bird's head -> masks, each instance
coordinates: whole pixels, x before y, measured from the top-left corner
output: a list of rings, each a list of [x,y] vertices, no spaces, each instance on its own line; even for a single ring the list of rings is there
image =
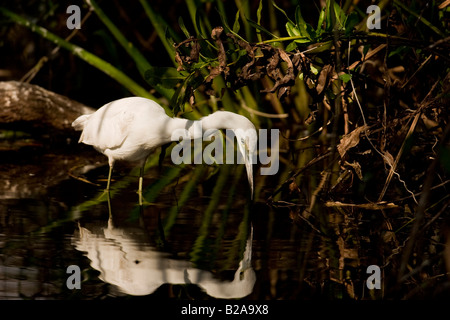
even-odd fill
[[[256,162],[257,136],[256,129],[250,121],[249,122],[252,125],[245,129],[234,129],[234,131],[239,149],[245,165],[252,198],[253,198],[254,185],[253,178],[253,166]]]
[[[244,161],[246,167],[247,175],[251,191],[251,196],[253,199],[253,169],[252,165],[256,163],[257,155],[256,156],[257,142],[257,133],[254,124],[247,118],[241,115],[232,112],[224,111],[217,111],[212,114],[201,119],[203,130],[212,129],[229,129],[233,131],[237,141],[239,151]]]

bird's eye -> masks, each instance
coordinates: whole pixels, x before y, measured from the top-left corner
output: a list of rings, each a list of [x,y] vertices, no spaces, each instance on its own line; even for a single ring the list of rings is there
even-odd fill
[[[245,142],[244,138],[241,138],[241,143],[244,144],[245,144]]]

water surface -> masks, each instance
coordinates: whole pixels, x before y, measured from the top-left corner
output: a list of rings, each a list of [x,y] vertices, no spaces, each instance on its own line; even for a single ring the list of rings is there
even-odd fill
[[[244,167],[227,165],[219,167],[193,166],[177,167],[165,162],[162,168],[150,165],[144,178],[144,198],[149,201],[142,206],[138,206],[137,183],[137,170],[127,164],[118,165],[114,171],[110,199],[103,191],[108,170],[105,157],[83,148],[81,152],[7,154],[0,165],[3,186],[0,197],[0,299],[100,299],[112,297],[133,297],[137,296],[208,299],[212,298],[257,299],[293,298],[299,287],[300,270],[305,271],[298,254],[310,250],[299,246],[303,240],[300,231],[285,212],[274,211],[260,197],[250,202]],[[81,287],[77,289],[67,285],[67,280],[72,274],[68,266],[78,266],[81,272]],[[184,193],[190,181],[192,185],[188,195]],[[260,193],[267,192],[268,188],[259,186]],[[163,179],[176,177],[169,183]]]

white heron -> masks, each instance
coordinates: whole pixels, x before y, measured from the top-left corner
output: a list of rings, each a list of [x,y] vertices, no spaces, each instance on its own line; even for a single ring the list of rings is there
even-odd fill
[[[252,122],[244,116],[226,111],[217,111],[199,120],[191,120],[169,117],[161,106],[155,101],[140,97],[129,97],[110,102],[101,107],[94,113],[78,117],[72,124],[75,130],[82,131],[79,141],[85,144],[92,145],[95,149],[108,157],[109,167],[109,173],[106,191],[109,191],[111,176],[114,164],[118,160],[137,162],[140,166],[139,187],[138,191],[141,203],[143,175],[145,163],[149,155],[158,147],[174,141],[178,141],[179,137],[174,137],[173,133],[178,129],[183,129],[189,132],[191,139],[202,138],[205,131],[211,129],[230,129],[234,131],[240,151],[243,157],[246,168],[251,193],[253,197],[253,180],[252,157],[256,150],[257,140],[256,129]],[[203,132],[198,132],[193,127],[201,127]]]

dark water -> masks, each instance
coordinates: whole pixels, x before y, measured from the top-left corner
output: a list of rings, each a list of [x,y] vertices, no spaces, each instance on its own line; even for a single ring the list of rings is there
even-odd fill
[[[0,165],[2,185],[0,196],[0,299],[102,299],[112,297],[148,296],[157,298],[206,299],[214,298],[291,299],[305,294],[300,279],[309,270],[303,259],[311,249],[311,237],[303,234],[285,211],[277,211],[267,206],[261,195],[273,189],[262,185],[260,176],[255,178],[259,196],[252,202],[249,197],[244,166],[226,165],[214,168],[203,165],[177,168],[167,162],[161,170],[151,164],[144,178],[144,198],[149,202],[139,207],[137,192],[137,170],[122,164],[114,170],[111,195],[102,194],[108,169],[105,157],[92,151],[82,149],[81,153],[63,152],[56,154],[28,152],[4,156]],[[197,175],[199,181],[186,196],[183,192]],[[171,174],[175,176],[172,182],[158,188],[158,183]],[[223,187],[217,188],[216,183],[222,183]]]
[[[406,295],[396,295],[396,271],[403,243],[397,239],[407,239],[409,233],[401,219],[394,229],[388,227],[380,210],[361,210],[327,207],[319,201],[310,217],[304,215],[309,204],[298,198],[297,205],[279,200],[275,207],[266,202],[284,179],[289,176],[289,168],[281,166],[277,176],[262,176],[255,170],[255,197],[251,202],[244,165],[195,165],[175,166],[167,158],[159,168],[157,155],[148,160],[143,189],[144,204],[140,207],[137,194],[139,169],[123,163],[114,167],[111,195],[104,193],[108,171],[106,158],[92,149],[79,145],[51,152],[41,147],[0,153],[0,299],[45,299],[58,300],[127,299],[217,299],[300,300],[323,299],[378,299],[402,297],[448,297],[448,283],[445,272],[445,252],[438,253],[444,247],[435,241],[435,258],[422,268],[436,275],[420,282],[404,282]],[[368,290],[366,281],[369,276],[366,269],[372,265],[381,267],[382,288]],[[387,209],[384,213],[394,218],[402,213],[399,209]],[[310,171],[306,178],[319,181],[320,172]]]

